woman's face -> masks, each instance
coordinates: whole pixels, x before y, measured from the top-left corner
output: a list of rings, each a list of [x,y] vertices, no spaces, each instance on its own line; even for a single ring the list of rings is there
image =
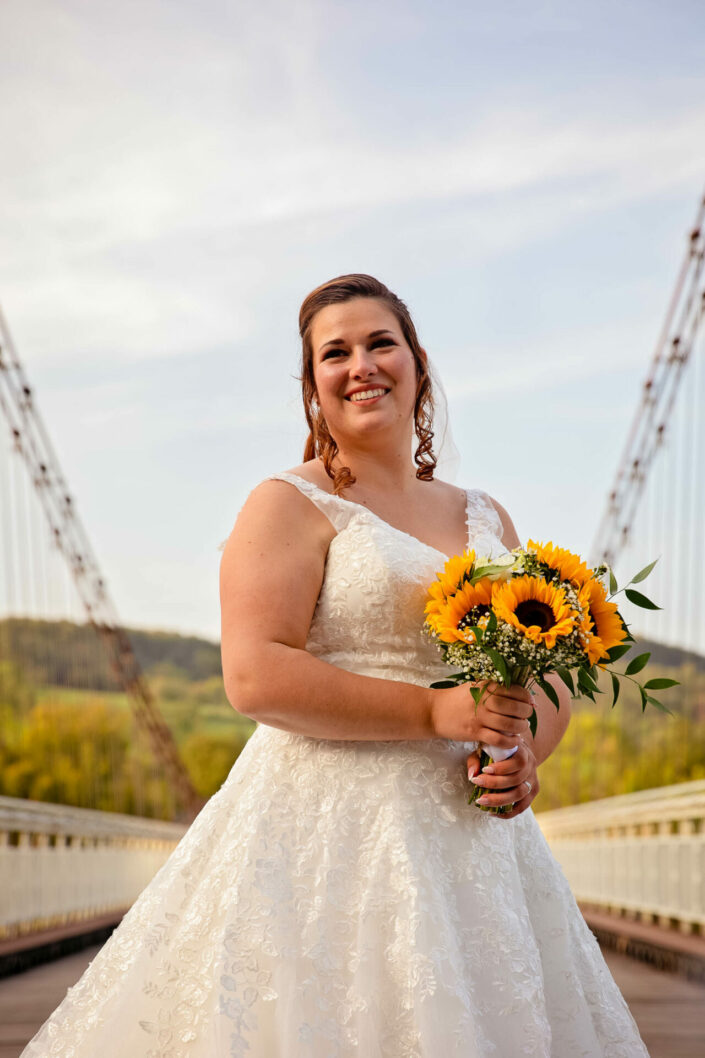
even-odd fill
[[[339,443],[392,427],[402,430],[411,428],[417,383],[416,366],[412,351],[406,342],[396,316],[382,300],[366,297],[358,297],[342,303],[326,306],[315,315],[311,325],[311,341],[313,353],[313,371],[320,407],[331,434]]]

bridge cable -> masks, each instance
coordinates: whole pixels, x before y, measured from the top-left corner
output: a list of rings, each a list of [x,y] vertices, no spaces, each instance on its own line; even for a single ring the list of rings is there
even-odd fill
[[[163,719],[133,650],[128,634],[120,624],[104,578],[77,513],[47,432],[36,408],[34,396],[16,352],[3,315],[0,309],[0,411],[4,414],[16,449],[27,467],[55,543],[67,563],[88,620],[97,633],[107,653],[111,669],[126,693],[138,723],[148,735],[153,753],[164,769],[174,794],[187,813],[193,815],[202,806],[202,800],[196,792],[169,728]]]

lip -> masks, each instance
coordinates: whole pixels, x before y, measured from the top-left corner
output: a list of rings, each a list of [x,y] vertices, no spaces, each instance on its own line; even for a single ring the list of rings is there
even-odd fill
[[[371,404],[379,400],[389,392],[389,387],[378,385],[374,386],[366,385],[368,386],[359,387],[345,394],[345,399],[353,403],[367,405]],[[384,389],[384,393],[378,396],[359,401],[352,402],[351,399],[353,395],[371,389]]]

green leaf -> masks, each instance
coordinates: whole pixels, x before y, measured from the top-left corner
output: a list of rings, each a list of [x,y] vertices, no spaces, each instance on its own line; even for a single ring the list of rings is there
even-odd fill
[[[658,558],[652,562],[637,573],[629,583],[637,583],[644,580],[651,572],[659,560]]]
[[[538,678],[538,682],[540,687],[558,711],[560,703],[556,690],[550,683],[543,679]]]
[[[529,718],[529,724],[530,730],[532,737],[535,737],[537,728],[538,717],[535,708]]]
[[[622,643],[613,647],[608,650],[608,657],[611,662],[616,661],[631,650],[631,646],[628,644]]]
[[[478,626],[470,626],[468,630],[474,634],[477,645],[481,645],[483,636],[483,629]]]
[[[557,667],[555,671],[559,677],[568,688],[573,696],[575,698],[575,685],[570,671],[564,667]]]
[[[493,663],[496,669],[500,673],[503,683],[508,686],[511,682],[505,661],[501,654],[496,650],[489,647],[485,647],[485,652]]]
[[[610,673],[611,677],[613,692],[612,709],[616,704],[619,696],[620,690],[620,683],[618,677],[614,673]]]
[[[661,711],[666,713],[672,716],[674,715],[672,711],[655,698],[647,695],[646,701],[653,705]]]
[[[665,689],[673,686],[680,685],[680,681],[668,678],[655,678],[646,682],[643,686],[647,689]]]
[[[447,680],[442,680],[431,683],[430,687],[434,689],[441,689],[452,688],[457,686],[457,682],[450,679],[445,679]]]
[[[578,670],[578,685],[582,694],[594,702],[595,702],[595,692],[597,689],[593,681],[584,669],[580,668]]]
[[[484,691],[484,687],[477,687],[471,686],[469,689],[472,696],[474,700],[476,706],[478,706]]]
[[[618,590],[618,584],[614,574],[611,568],[609,568],[609,589],[611,594],[615,594]]]
[[[597,686],[587,670],[583,668],[578,668],[578,684],[581,689],[586,692],[594,692],[598,690]]]
[[[634,604],[642,608],[654,610],[661,610],[662,608],[657,605],[641,593],[632,589],[626,588],[625,593],[626,597]]]
[[[473,584],[484,577],[492,575],[504,571],[507,567],[499,565],[490,564],[476,568],[471,579],[471,583]]]
[[[630,661],[625,670],[625,675],[632,675],[642,670],[646,665],[650,657],[650,651],[639,655]]]
[[[495,614],[493,610],[491,610],[485,631],[486,633],[490,633],[495,631],[497,627],[497,619]]]

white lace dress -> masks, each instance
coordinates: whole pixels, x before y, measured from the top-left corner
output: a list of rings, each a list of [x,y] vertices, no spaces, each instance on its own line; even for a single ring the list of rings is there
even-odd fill
[[[499,819],[467,804],[466,756],[475,745],[441,739],[373,742],[318,739],[259,725],[220,790],[211,798],[167,862],[23,1054],[22,1058],[355,1058],[649,1058],[635,1024],[530,810],[511,820]],[[347,499],[333,497],[293,474],[274,475],[298,488],[327,515],[336,530],[306,649],[333,664],[361,674],[426,685],[445,674],[435,646],[421,634],[426,587],[447,557]],[[468,542],[480,552],[500,552],[500,522],[485,493],[471,489],[467,495]]]

